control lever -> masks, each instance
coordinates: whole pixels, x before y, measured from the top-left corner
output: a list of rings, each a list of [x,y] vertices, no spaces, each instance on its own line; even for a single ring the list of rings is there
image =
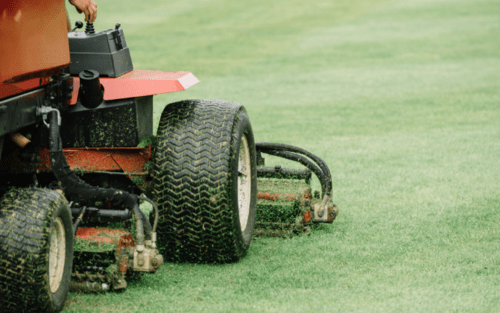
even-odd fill
[[[95,34],[95,30],[93,24],[94,23],[91,23],[87,22],[86,24],[85,33],[88,34]]]
[[[119,29],[121,25],[122,24],[118,23],[115,26],[114,37],[117,47],[118,51],[119,50],[123,49],[123,44],[120,36]]]
[[[75,27],[70,31],[73,32],[77,29],[79,29],[83,27],[83,22],[79,21],[78,20],[75,24]]]

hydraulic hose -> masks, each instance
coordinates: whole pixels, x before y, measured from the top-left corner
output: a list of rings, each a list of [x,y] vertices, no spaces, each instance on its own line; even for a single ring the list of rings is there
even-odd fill
[[[142,212],[139,207],[138,203],[136,203],[133,208],[133,214],[136,224],[136,233],[137,245],[139,246],[144,245],[144,226],[143,219],[141,214]]]
[[[159,218],[159,211],[158,207],[155,202],[145,197],[139,196],[137,198],[148,202],[152,205],[155,211],[155,217],[153,225],[152,232],[156,232],[158,222]],[[143,214],[144,214],[142,211],[140,212]]]
[[[310,169],[319,179],[321,184],[322,191],[322,195],[331,195],[332,191],[331,180],[328,179],[321,170],[321,169],[308,159],[303,156],[298,154],[285,151],[262,149],[261,152],[268,154],[277,156],[298,162]]]
[[[264,142],[262,143],[256,143],[256,150],[264,153],[278,156],[298,162],[304,165],[313,171],[317,175],[321,182],[323,195],[332,196],[332,180],[329,168],[323,160],[315,155],[301,148],[285,144],[271,143]],[[316,163],[317,167],[310,161],[304,157],[298,154],[304,155],[308,157]]]
[[[107,202],[130,209],[133,212],[137,230],[137,245],[144,245],[144,224],[147,224],[146,229],[148,237],[150,237],[152,229],[144,214],[139,208],[137,196],[121,190],[108,188],[94,187],[81,180],[70,168],[63,153],[58,122],[58,112],[54,110],[49,113],[50,159],[53,172],[60,185],[70,194],[76,196],[81,200],[93,202]]]
[[[331,174],[329,168],[323,160],[317,156],[301,148],[289,145],[276,143],[271,143],[264,142],[260,143],[256,143],[257,150],[268,149],[287,151],[293,152],[305,155],[317,163],[325,175],[331,179]]]
[[[87,207],[84,206],[81,210],[79,215],[73,226],[73,236],[76,236],[77,230],[79,226],[79,225],[83,219],[84,214],[86,213]]]

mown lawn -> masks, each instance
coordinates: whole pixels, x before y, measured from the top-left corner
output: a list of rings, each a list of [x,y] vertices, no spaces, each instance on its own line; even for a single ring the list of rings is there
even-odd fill
[[[300,146],[324,158],[333,173],[334,199],[340,210],[337,220],[308,236],[285,239],[255,239],[246,257],[239,263],[224,265],[165,264],[158,273],[130,283],[125,292],[90,295],[70,293],[66,312],[231,312],[235,311],[252,312],[500,312],[500,2],[493,0],[342,0],[333,1],[263,0],[236,1],[220,0],[165,1],[99,0],[97,29],[112,28],[117,21],[122,24],[136,69],[181,70],[192,71],[201,82],[184,92],[155,96],[156,123],[165,104],[187,98],[222,99],[241,103],[247,108],[257,141],[281,142]],[[70,8],[73,22],[78,15]]]

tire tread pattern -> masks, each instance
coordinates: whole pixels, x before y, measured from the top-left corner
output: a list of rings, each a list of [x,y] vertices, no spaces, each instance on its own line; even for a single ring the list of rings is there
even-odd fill
[[[233,126],[240,111],[244,109],[241,105],[224,101],[202,100],[190,100],[170,104],[163,111],[158,130],[158,143],[155,154],[154,179],[154,197],[160,207],[160,219],[158,225],[158,235],[159,245],[166,260],[175,262],[218,263],[237,261],[243,253],[234,230],[235,217],[233,215],[230,190],[231,182],[231,159],[234,154],[232,144]]]
[[[52,214],[61,201],[66,201],[59,193],[50,190],[30,188],[32,189],[14,189],[4,195],[0,202],[0,312],[52,312],[49,286],[48,269],[48,242]]]

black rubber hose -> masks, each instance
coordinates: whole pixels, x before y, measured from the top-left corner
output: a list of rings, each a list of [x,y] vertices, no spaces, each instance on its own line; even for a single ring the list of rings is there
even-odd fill
[[[294,161],[298,162],[310,169],[319,179],[321,184],[323,197],[325,194],[331,196],[332,194],[332,190],[331,185],[328,184],[329,180],[321,170],[321,169],[308,159],[301,155],[292,152],[268,149],[262,149],[258,150],[264,153],[281,157]]]
[[[150,239],[149,235],[151,234],[153,230],[148,218],[147,217],[144,212],[140,209],[139,205],[138,204],[138,209],[137,213],[138,213],[140,218],[143,222],[144,223],[144,227],[146,230],[146,239]],[[136,196],[138,199],[143,197]]]
[[[329,168],[323,160],[317,156],[301,148],[289,145],[276,143],[271,143],[264,142],[260,143],[256,143],[257,150],[264,149],[282,150],[287,151],[294,152],[305,155],[314,161],[322,170],[326,177],[331,178],[331,174]]]
[[[155,232],[156,232],[158,222],[159,218],[159,211],[158,207],[155,202],[146,197],[138,196],[138,199],[146,201],[150,203],[153,207],[155,211],[155,217],[153,225],[153,227],[152,231]]]
[[[144,224],[143,222],[141,213],[144,214],[140,209],[138,203],[136,203],[132,209],[134,214],[133,215],[136,222],[136,233],[137,245],[144,245]]]
[[[266,153],[266,151],[272,150],[284,152],[286,151],[290,153],[291,152],[299,153],[305,155],[314,161],[318,165],[321,170],[322,174],[315,173],[322,182],[322,176],[323,178],[322,189],[324,184],[325,191],[324,189],[323,192],[331,196],[332,194],[332,180],[330,171],[328,167],[324,161],[320,158],[313,154],[301,148],[289,145],[284,144],[272,143],[268,143],[265,142],[261,143],[256,143],[256,150]],[[300,161],[294,159],[297,157],[292,158],[286,157],[283,154],[283,157],[292,160],[300,162],[305,165],[305,164]]]
[[[51,152],[50,154],[51,160],[51,164],[54,174],[60,183],[64,190],[73,195],[77,195],[80,200],[95,202],[100,201],[113,203],[113,204],[126,207],[132,210],[137,202],[136,196],[124,191],[113,189],[109,189],[91,186],[78,178],[70,168],[66,161],[62,151]]]
[[[85,213],[86,213],[87,207],[83,207],[74,225],[73,226],[73,236],[76,236],[77,230],[82,220]]]
[[[137,245],[144,245],[144,220],[148,225],[147,230],[151,231],[151,227],[143,212],[139,209],[137,196],[121,190],[96,187],[90,185],[81,180],[70,168],[66,161],[65,157],[62,151],[62,146],[59,134],[58,115],[57,111],[53,111],[49,113],[50,119],[50,125],[49,129],[50,139],[50,152],[51,166],[54,174],[61,185],[68,193],[75,195],[81,200],[93,202],[109,202],[119,206],[123,206],[132,210],[135,214],[138,239]]]

